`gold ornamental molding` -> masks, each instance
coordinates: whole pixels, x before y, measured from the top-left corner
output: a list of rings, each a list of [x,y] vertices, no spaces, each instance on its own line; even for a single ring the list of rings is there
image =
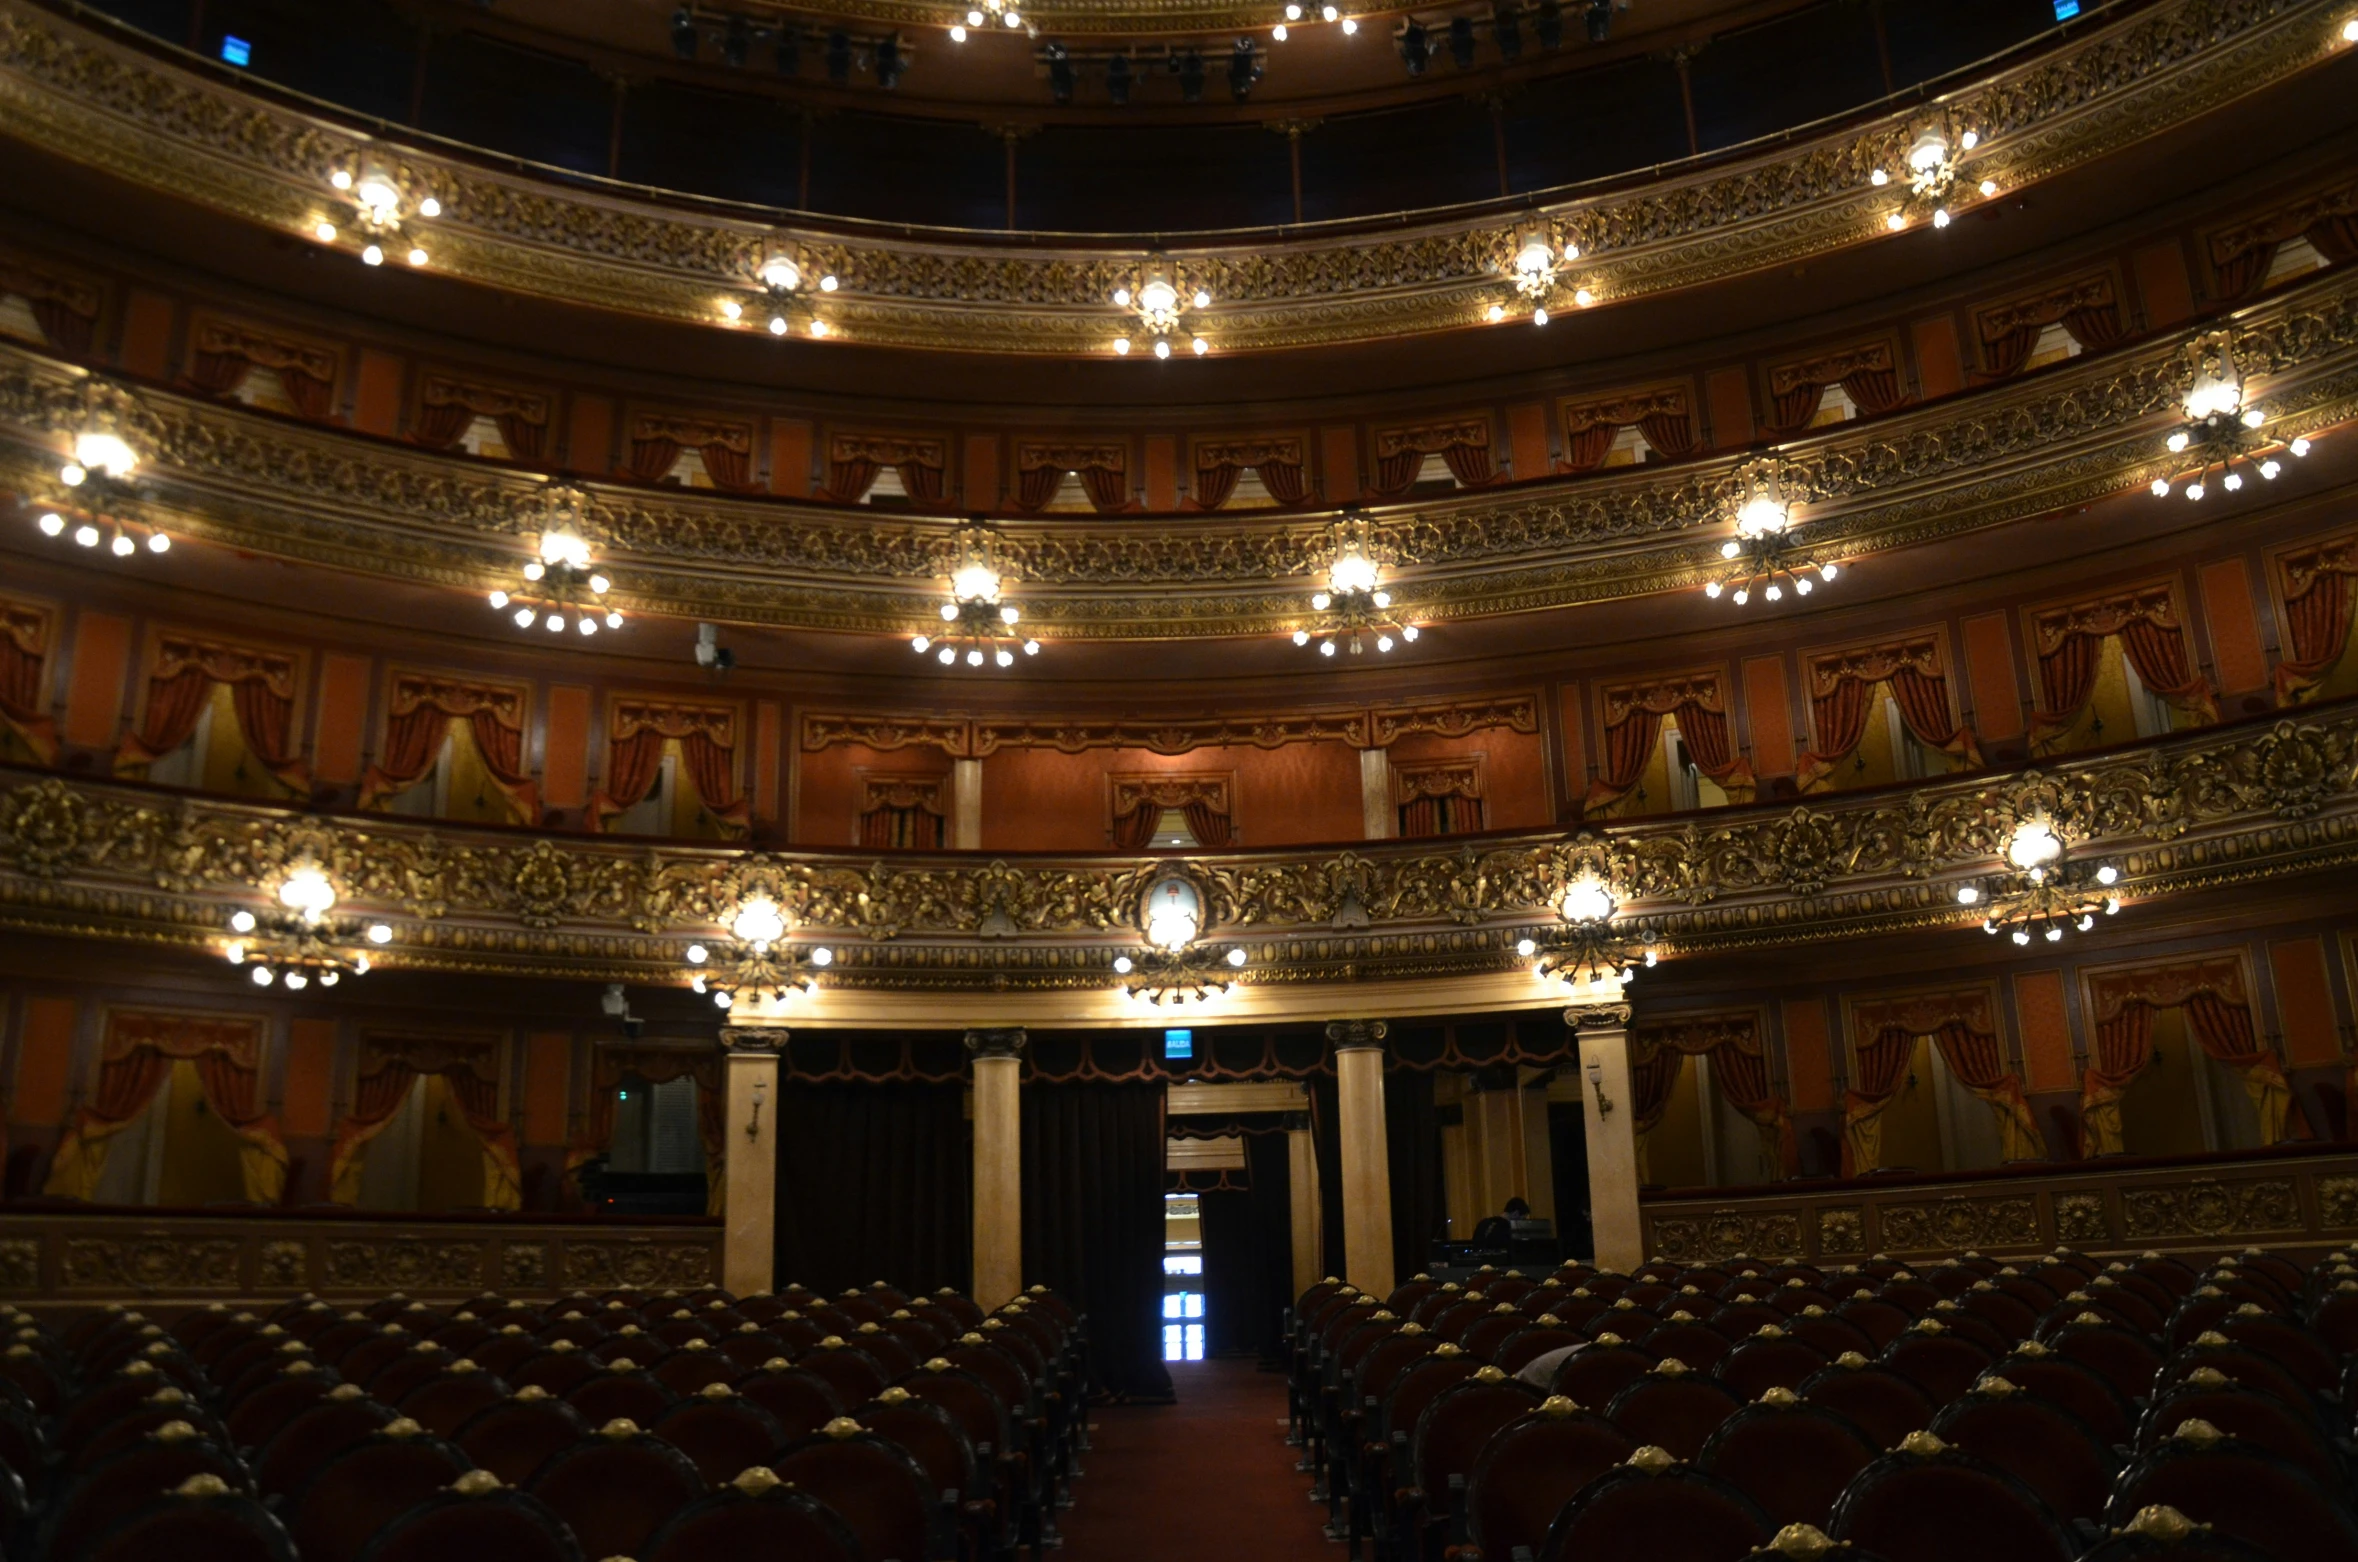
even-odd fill
[[[1845,559],[1987,530],[2142,488],[2168,464],[2162,440],[2192,379],[2188,344],[2209,330],[2230,330],[2247,377],[2285,438],[2358,419],[2358,267],[2333,267],[2195,331],[2158,336],[1866,422],[1829,425],[1776,447],[1786,487],[1821,550]],[[0,341],[0,487],[40,496],[53,488],[59,455],[97,401],[144,457],[137,520],[243,550],[475,593],[505,583],[546,521],[546,482],[462,455],[405,447],[170,390],[92,383],[85,369]],[[580,525],[618,580],[613,601],[627,612],[905,636],[938,624],[939,591],[960,561],[959,523],[951,518],[622,484],[584,484]],[[1422,625],[1698,587],[1715,572],[1748,455],[1632,467],[1368,509],[1369,547],[1392,563],[1389,583],[1402,607]],[[1113,640],[1277,633],[1306,623],[1330,516],[1212,512],[1156,527],[1094,514],[994,522],[995,554],[1042,638]]]
[[[781,249],[841,282],[823,309],[833,338],[883,345],[1057,355],[1106,353],[1117,326],[1108,300],[1142,259],[1134,248],[1072,236],[1011,246],[969,231],[760,221],[591,191],[388,142],[171,65],[24,0],[0,0],[0,132],[119,178],[293,235],[308,235],[324,214],[330,171],[364,162],[383,168],[414,199],[435,198],[433,267],[484,285],[620,311],[722,326],[721,301],[758,289],[758,270]],[[1916,125],[1931,111],[1979,134],[1972,171],[2012,190],[2081,166],[2316,65],[2336,49],[2340,7],[2326,0],[2162,0],[1923,107],[1625,188],[1511,214],[1443,215],[1403,228],[1338,225],[1282,240],[1267,234],[1170,251],[1170,260],[1214,297],[1203,328],[1221,351],[1291,348],[1478,326],[1492,302],[1508,301],[1518,231],[1536,222],[1581,251],[1580,284],[1606,304],[1805,260],[1882,236],[1895,202],[1869,175],[1901,164]]]
[[[1383,748],[1411,734],[1456,737],[1500,726],[1526,735],[1539,731],[1539,698],[1532,694],[1515,695],[1255,717],[1134,718],[1013,716],[964,719],[812,711],[802,715],[801,746],[807,753],[850,744],[884,752],[909,747],[935,747],[954,758],[982,758],[1002,749],[1045,748],[1072,755],[1097,749],[1140,749],[1164,755],[1181,755],[1209,748],[1246,747],[1269,750],[1304,742],[1339,742],[1358,749]]]
[[[1243,1012],[1333,1014],[1341,992],[1417,1006],[1543,1004],[1551,997],[1513,950],[1517,939],[1548,920],[1566,885],[1592,871],[1614,884],[1630,933],[1670,958],[1941,928],[1966,937],[1977,914],[1957,905],[1954,886],[1989,869],[2022,819],[2043,818],[2073,845],[2120,863],[2128,917],[2153,898],[2338,870],[2358,862],[2358,702],[2107,752],[2076,766],[1969,777],[1798,804],[1612,824],[1593,831],[1188,855],[1183,866],[1204,895],[1206,936],[1248,948],[1251,974],[1237,1001]],[[324,867],[347,904],[395,925],[379,963],[433,970],[662,983],[678,980],[685,944],[723,924],[747,894],[770,895],[796,926],[838,951],[819,995],[836,1021],[906,1024],[923,996],[952,992],[1010,1006],[1027,995],[1119,1015],[1111,961],[1136,943],[1144,892],[1176,859],[1102,854],[978,860],[971,854],[754,851],[457,828],[376,816],[315,814],[16,770],[0,772],[0,927],[200,950],[219,947],[228,903],[305,857]]]

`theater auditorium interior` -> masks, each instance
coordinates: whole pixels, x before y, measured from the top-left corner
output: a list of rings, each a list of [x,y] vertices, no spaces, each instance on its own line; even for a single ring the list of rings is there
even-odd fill
[[[2358,0],[0,0],[0,1562],[2358,1562]]]

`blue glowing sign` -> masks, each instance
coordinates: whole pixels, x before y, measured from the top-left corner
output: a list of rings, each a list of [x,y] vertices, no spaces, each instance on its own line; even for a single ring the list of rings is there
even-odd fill
[[[1191,1029],[1167,1029],[1164,1034],[1165,1056],[1167,1060],[1188,1060],[1193,1058],[1193,1034]]]
[[[249,41],[234,35],[224,35],[220,49],[220,59],[234,66],[244,67],[249,65],[252,49]]]

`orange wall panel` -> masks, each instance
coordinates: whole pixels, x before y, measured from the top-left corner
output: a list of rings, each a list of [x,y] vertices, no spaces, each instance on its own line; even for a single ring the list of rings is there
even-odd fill
[[[116,741],[131,653],[132,623],[128,618],[86,610],[79,615],[62,732],[68,743],[91,748],[111,748]]]
[[[572,404],[565,461],[573,469],[586,473],[602,474],[611,470],[616,407],[604,397],[577,395]]]
[[[1545,407],[1539,403],[1521,403],[1508,407],[1509,441],[1515,479],[1526,480],[1547,475],[1552,468],[1548,458]]]
[[[1178,502],[1176,441],[1171,435],[1150,435],[1144,441],[1145,504],[1150,511],[1167,511],[1176,509]]]
[[[62,1123],[70,1094],[78,1003],[69,998],[32,998],[26,1002],[9,1114],[12,1121],[46,1128]]]
[[[1943,315],[1913,322],[1911,330],[1921,393],[1927,399],[1961,391],[1966,382],[1955,322],[1951,316]]]
[[[2008,739],[2019,735],[2025,730],[2007,616],[2000,612],[1964,618],[1962,625],[1968,687],[1973,698],[1975,731],[1984,739]]]
[[[291,1025],[280,1113],[282,1129],[288,1136],[323,1137],[330,1131],[337,1021],[326,1019],[295,1019]]]
[[[812,456],[813,428],[807,420],[780,418],[772,422],[769,485],[771,493],[804,498],[809,493]]]
[[[2321,1066],[2339,1063],[2338,1026],[2327,975],[2325,950],[2319,938],[2280,940],[2269,945],[2269,957],[2276,990],[2278,1020],[2282,1031],[2287,1062],[2295,1066]]]
[[[2072,1090],[2077,1085],[2062,972],[2053,970],[2018,973],[2012,982],[2028,1087],[2032,1092]]]
[[[2148,328],[2162,329],[2190,319],[2194,312],[2192,288],[2182,247],[2175,240],[2136,250],[2132,257],[2132,270]]]
[[[1135,749],[1093,750],[1068,755],[1052,750],[1004,749],[983,760],[981,845],[985,850],[1096,850],[1110,845],[1109,774],[1163,771],[1230,773],[1234,779],[1235,824],[1241,845],[1266,846],[1357,839],[1361,829],[1358,752],[1337,743],[1304,743],[1276,749],[1210,748],[1172,757]],[[1519,815],[1545,800],[1536,738],[1523,737],[1529,756],[1510,758],[1503,771],[1494,757],[1491,773],[1505,776],[1509,807]],[[806,812],[810,790],[806,769]]]
[[[353,426],[364,432],[389,437],[395,434],[399,426],[404,367],[400,357],[364,349],[359,356],[353,417]]]
[[[792,836],[795,845],[837,848],[858,843],[859,781],[862,773],[941,778],[943,803],[948,806],[952,760],[938,748],[918,747],[883,752],[856,745],[840,745],[796,755],[797,776]],[[983,794],[986,820],[992,805],[987,770]]]
[[[1711,371],[1706,378],[1706,400],[1711,418],[1713,447],[1719,449],[1731,449],[1751,444],[1756,433],[1749,380],[1746,371],[1739,367]]]
[[[1782,656],[1748,657],[1743,664],[1743,680],[1755,773],[1763,777],[1794,774],[1796,767],[1795,738],[1785,662]]]
[[[1553,807],[1548,795],[1542,737],[1495,727],[1459,738],[1420,736],[1404,738],[1392,745],[1391,756],[1395,762],[1406,763],[1477,753],[1485,756],[1486,799],[1483,812],[1487,829],[1541,828],[1553,822]],[[1355,805],[1360,798],[1355,771],[1350,796]]]
[[[962,491],[965,502],[971,507],[994,508],[1001,502],[1000,446],[997,434],[970,434],[964,439],[963,484]]]
[[[2263,689],[2269,683],[2269,672],[2258,626],[2248,571],[2239,557],[2203,565],[2198,572],[2206,623],[2209,630],[2214,666],[2222,693],[2241,693]]]
[[[1320,430],[1323,492],[1329,503],[1339,503],[1359,499],[1363,493],[1357,430],[1348,426],[1332,426]]]
[[[755,706],[753,772],[753,811],[756,818],[774,822],[779,816],[780,769],[782,717],[777,701],[758,701]]]
[[[1791,1109],[1797,1112],[1826,1111],[1835,1104],[1831,1044],[1825,1003],[1822,999],[1786,1000],[1781,1006],[1786,1048]]]
[[[134,288],[127,297],[120,360],[123,370],[144,378],[160,380],[169,376],[172,347],[174,306],[170,299]]]
[[[588,772],[593,695],[590,687],[558,684],[549,688],[542,775],[543,801],[548,808],[569,809],[583,807],[588,801]]]
[[[569,1034],[559,1032],[528,1034],[525,1049],[523,1141],[526,1145],[553,1146],[565,1143],[568,1113],[567,1106],[572,1040]]]
[[[330,651],[322,659],[318,716],[315,725],[314,775],[323,782],[352,783],[360,779],[372,682],[372,665],[368,658]]]
[[[1585,797],[1587,786],[1584,714],[1578,682],[1567,682],[1559,687],[1557,705],[1562,757],[1564,795],[1572,801]]]

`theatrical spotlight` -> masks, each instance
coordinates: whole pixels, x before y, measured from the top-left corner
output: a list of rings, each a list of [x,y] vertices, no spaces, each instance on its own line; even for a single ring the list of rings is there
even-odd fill
[[[887,36],[879,40],[875,48],[874,63],[875,78],[879,87],[887,91],[895,89],[907,65],[897,34]]]
[[[1534,11],[1534,29],[1536,37],[1543,48],[1553,50],[1561,46],[1563,39],[1563,16],[1559,0],[1540,0]]]
[[[1502,60],[1511,63],[1519,59],[1524,45],[1516,12],[1503,0],[1499,0],[1493,11],[1493,33]]]
[[[1602,43],[1608,40],[1612,23],[1612,0],[1590,0],[1586,10],[1585,18],[1588,37],[1592,43]]]
[[[1075,72],[1066,46],[1058,42],[1049,42],[1043,52],[1047,65],[1050,88],[1053,101],[1060,106],[1069,105],[1073,99],[1075,87]]]
[[[1233,100],[1242,104],[1263,72],[1251,37],[1239,37],[1235,42],[1228,68],[1228,82]]]
[[[1470,70],[1475,62],[1475,36],[1472,19],[1460,14],[1450,19],[1448,30],[1448,49],[1453,60],[1459,70]]]
[[[722,54],[724,62],[729,68],[742,69],[747,64],[752,34],[751,20],[741,14],[729,18],[722,42]]]
[[[1430,52],[1430,41],[1424,27],[1413,19],[1405,25],[1399,39],[1399,50],[1410,77],[1419,77],[1424,73]]]
[[[671,18],[670,30],[672,45],[678,57],[684,60],[694,59],[698,51],[699,38],[692,14],[688,7],[682,6],[675,10]]]
[[[1201,52],[1191,48],[1171,57],[1171,68],[1179,79],[1182,102],[1190,104],[1201,103],[1205,81],[1205,68]]]
[[[824,60],[827,76],[830,82],[840,85],[847,84],[852,68],[854,54],[848,33],[838,30],[829,33],[825,44]]]
[[[1115,53],[1107,64],[1106,84],[1110,100],[1117,106],[1125,106],[1129,103],[1135,81],[1135,71],[1128,53]]]
[[[789,26],[780,30],[774,49],[774,61],[776,73],[784,78],[799,75],[800,59],[800,34]]]

